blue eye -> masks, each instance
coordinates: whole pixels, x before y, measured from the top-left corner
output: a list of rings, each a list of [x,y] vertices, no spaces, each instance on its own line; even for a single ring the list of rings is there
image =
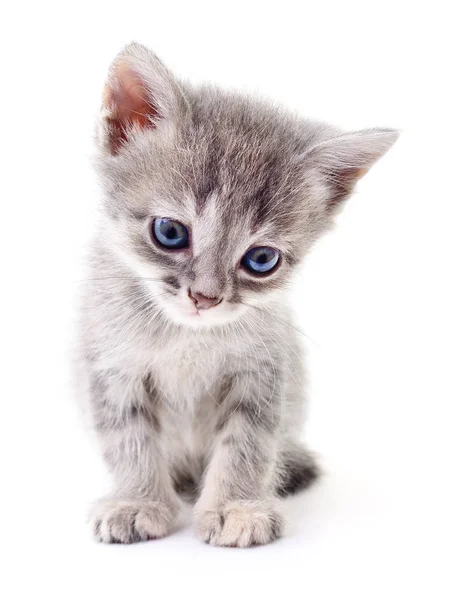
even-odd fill
[[[154,237],[158,244],[163,247],[170,249],[178,249],[187,248],[189,244],[189,237],[187,228],[179,222],[166,218],[156,218],[153,223],[152,226]]]
[[[257,274],[266,274],[275,269],[279,261],[279,252],[271,247],[257,247],[249,250],[244,256],[242,260],[242,264],[250,273]]]

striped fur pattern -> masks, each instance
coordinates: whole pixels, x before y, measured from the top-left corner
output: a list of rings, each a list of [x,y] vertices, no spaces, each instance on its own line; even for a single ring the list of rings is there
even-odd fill
[[[91,514],[92,531],[99,541],[127,543],[162,537],[173,530],[183,495],[193,497],[196,532],[200,539],[214,545],[243,547],[272,541],[283,532],[284,519],[279,498],[308,486],[318,475],[318,466],[300,441],[305,393],[301,348],[286,300],[288,284],[310,246],[332,223],[336,210],[358,179],[396,140],[394,130],[375,129],[346,134],[326,125],[295,117],[272,105],[207,86],[195,87],[177,80],[151,51],[134,43],[118,54],[109,71],[98,126],[96,165],[102,184],[101,221],[90,251],[79,316],[79,331],[75,368],[78,396],[114,481],[110,494],[96,503]],[[168,217],[184,224],[190,235],[190,246],[182,251],[169,251],[157,245],[150,232],[155,217]],[[240,261],[249,248],[265,245],[279,250],[279,266],[267,276],[255,276],[245,270]],[[188,292],[191,288],[222,301],[208,310],[197,310]]]

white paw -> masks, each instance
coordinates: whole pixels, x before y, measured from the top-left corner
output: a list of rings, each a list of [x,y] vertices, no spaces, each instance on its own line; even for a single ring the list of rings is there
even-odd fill
[[[237,501],[227,503],[214,509],[200,510],[196,515],[195,519],[197,536],[202,540],[211,544],[221,546],[244,547],[266,544],[274,540],[281,535],[285,523],[277,502],[273,500],[251,502]]]
[[[130,499],[102,499],[96,504],[90,514],[90,520],[95,538],[99,541],[107,543],[131,543],[163,537],[168,534],[177,511],[174,507],[159,501],[136,500]]]

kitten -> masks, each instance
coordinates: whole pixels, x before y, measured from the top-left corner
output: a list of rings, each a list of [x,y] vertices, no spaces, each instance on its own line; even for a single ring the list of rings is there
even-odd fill
[[[308,486],[319,472],[314,460],[299,441],[304,395],[304,387],[299,344],[286,301],[286,289],[297,266],[318,236],[332,225],[333,216],[358,179],[393,145],[398,133],[385,128],[343,133],[330,126],[296,118],[270,105],[208,86],[194,87],[177,80],[151,51],[135,43],[125,48],[112,63],[105,88],[98,127],[96,163],[104,189],[100,227],[90,252],[90,271],[81,308],[77,374],[80,398],[84,399],[105,460],[114,477],[113,493],[98,502],[91,514],[94,534],[100,541],[127,543],[161,537],[172,531],[180,506],[180,494],[193,485],[196,498],[194,512],[197,537],[214,545],[242,547],[270,542],[281,534],[284,522],[278,498]]]

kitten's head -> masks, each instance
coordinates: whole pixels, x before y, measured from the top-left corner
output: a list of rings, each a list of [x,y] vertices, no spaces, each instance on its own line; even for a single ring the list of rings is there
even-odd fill
[[[105,192],[104,209],[107,241],[125,264],[140,278],[165,315],[173,321],[195,327],[220,325],[237,318],[251,307],[268,303],[289,281],[294,269],[316,238],[331,225],[334,214],[360,177],[391,147],[398,135],[394,130],[374,129],[343,134],[329,126],[295,118],[272,106],[209,87],[194,88],[178,82],[150,50],[133,43],[124,49],[112,64],[105,88],[98,130],[99,166]]]

